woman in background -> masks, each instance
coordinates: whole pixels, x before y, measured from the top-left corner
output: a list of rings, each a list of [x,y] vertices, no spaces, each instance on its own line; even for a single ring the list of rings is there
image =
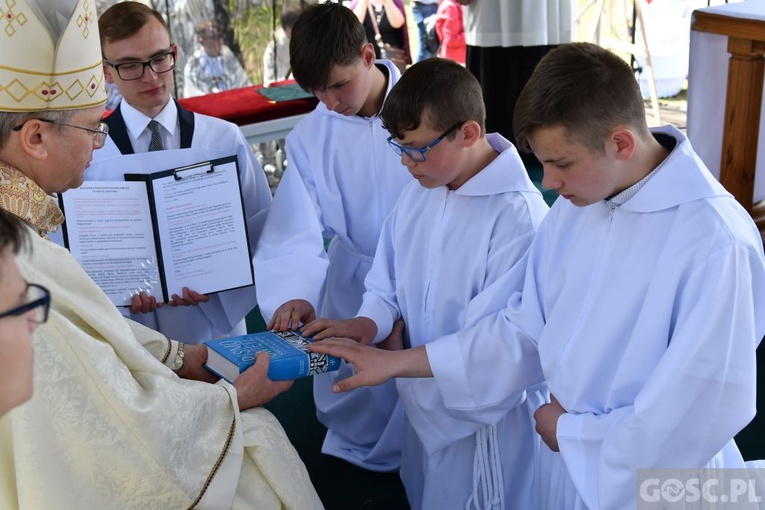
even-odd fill
[[[412,62],[409,44],[404,6],[402,0],[352,0],[350,7],[364,27],[367,35],[367,40],[375,45],[376,58],[388,58],[393,61],[402,72]],[[380,48],[380,44],[387,44],[402,54],[400,59],[383,56]],[[381,40],[379,45],[376,41],[376,32],[380,32]]]

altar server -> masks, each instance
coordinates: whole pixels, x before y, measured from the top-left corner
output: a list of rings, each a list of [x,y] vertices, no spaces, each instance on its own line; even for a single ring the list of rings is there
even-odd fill
[[[24,221],[31,245],[16,258],[22,278],[48,289],[52,300],[47,321],[34,331],[34,392],[30,400],[0,417],[0,509],[164,508],[301,510],[322,508],[304,467],[277,420],[258,406],[289,386],[289,382],[274,383],[267,379],[268,354],[231,384],[202,382],[210,377],[202,367],[207,351],[202,345],[188,346],[184,366],[175,373],[170,369],[179,359],[179,344],[122,316],[66,250],[47,240],[47,233],[60,227],[64,218],[53,195],[81,185],[93,152],[105,143],[106,128],[101,121],[106,98],[98,32],[92,3],[87,0],[16,0],[12,7],[2,7],[7,26],[0,34],[0,84],[13,84],[0,89],[0,208]]]
[[[412,66],[391,91],[380,115],[392,136],[389,142],[416,180],[406,186],[383,228],[373,265],[365,281],[366,292],[356,318],[340,321],[320,319],[305,326],[303,331],[320,339],[330,336],[346,336],[367,344],[387,336],[395,320],[402,316],[406,325],[406,345],[415,348],[474,324],[501,307],[485,307],[484,292],[516,265],[524,266],[524,257],[536,229],[549,208],[528,177],[516,148],[500,135],[484,133],[485,110],[478,81],[462,66],[449,59],[428,59]],[[546,399],[537,357],[531,349],[526,373],[531,387],[479,411],[462,414],[444,408],[443,388],[432,378],[396,380],[397,388],[406,414],[401,474],[412,509],[472,508],[471,504],[492,500],[496,508],[534,508],[536,501],[536,459],[540,441],[533,429],[532,413]],[[507,297],[523,285],[520,277],[513,286],[504,286]],[[431,359],[431,364],[445,361]]]
[[[507,398],[525,385],[522,368],[529,362],[520,353],[535,346],[552,399],[535,412],[536,428],[547,446],[540,459],[547,471],[540,508],[628,509],[637,507],[637,481],[642,469],[745,467],[733,438],[755,415],[756,349],[765,331],[765,264],[762,240],[750,216],[710,174],[681,132],[671,126],[648,130],[642,98],[630,66],[616,55],[589,43],[562,45],[543,58],[518,101],[514,125],[520,148],[532,150],[544,165],[543,185],[561,194],[541,225],[529,250],[523,291],[514,293],[504,310],[467,329],[426,345],[427,352],[403,351],[387,362],[385,352],[357,352],[358,346],[329,341],[322,349],[352,361],[359,372],[355,379],[338,384],[338,390],[377,382],[391,376],[436,377],[446,408],[466,413]],[[447,364],[427,362],[444,359]],[[513,270],[506,275],[512,284]]]
[[[120,165],[120,156],[157,150],[189,148],[204,152],[206,159],[237,155],[247,229],[253,254],[271,201],[270,190],[264,174],[241,130],[235,124],[216,118],[190,112],[181,107],[171,96],[177,47],[171,40],[166,24],[160,13],[138,2],[127,1],[116,4],[105,11],[99,20],[106,82],[115,84],[123,98],[118,107],[105,120],[109,128],[109,136],[103,149],[95,152],[93,167],[86,175],[87,180],[124,180],[124,165]],[[196,343],[213,338],[246,333],[245,317],[257,304],[254,288],[251,286],[206,296],[189,289],[163,306],[144,292],[135,296],[128,313],[132,319],[183,343]],[[184,159],[159,168],[146,165],[145,171],[157,171],[180,166],[188,162]]]
[[[290,59],[295,79],[302,87],[315,93],[321,103],[288,134],[286,145],[289,164],[277,190],[254,258],[259,307],[270,326],[279,329],[295,328],[316,317],[344,318],[354,315],[361,303],[364,278],[369,271],[382,224],[410,176],[386,142],[387,132],[382,126],[379,114],[387,94],[399,78],[399,72],[389,60],[375,60],[374,46],[366,41],[365,30],[351,10],[339,4],[327,3],[307,7],[294,25],[290,42]],[[329,429],[321,451],[373,471],[393,471],[399,468],[401,412],[396,410],[397,394],[393,383],[344,395],[333,395],[331,388],[335,381],[350,375],[352,367],[344,365],[336,372],[314,377],[314,396],[319,420]],[[325,252],[325,239],[330,241]]]

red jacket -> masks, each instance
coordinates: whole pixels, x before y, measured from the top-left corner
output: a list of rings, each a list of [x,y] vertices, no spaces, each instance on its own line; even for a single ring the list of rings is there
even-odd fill
[[[464,65],[466,61],[466,47],[463,20],[463,7],[454,0],[440,0],[436,16],[436,30],[441,43],[438,54],[441,57],[449,58],[458,62]]]

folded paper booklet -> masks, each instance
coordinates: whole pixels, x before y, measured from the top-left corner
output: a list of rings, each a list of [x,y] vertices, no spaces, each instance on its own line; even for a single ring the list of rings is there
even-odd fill
[[[328,355],[309,351],[308,346],[313,340],[292,331],[266,331],[241,336],[205,341],[208,351],[208,358],[206,368],[231,383],[241,373],[254,364],[257,354],[266,350],[270,356],[268,376],[271,380],[289,380],[337,370],[340,365],[340,358]]]
[[[254,280],[249,241],[240,187],[239,171],[236,156],[229,156],[172,169],[142,174],[124,173],[125,181],[87,181],[80,188],[69,190],[58,197],[66,218],[64,226],[64,243],[88,274],[117,306],[130,306],[134,294],[144,291],[159,302],[168,302],[172,294],[182,295],[183,286],[205,295],[252,285]]]

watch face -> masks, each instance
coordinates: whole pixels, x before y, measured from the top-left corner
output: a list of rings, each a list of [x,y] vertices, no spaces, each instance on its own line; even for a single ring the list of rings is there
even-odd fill
[[[171,369],[174,371],[180,370],[184,364],[184,354],[183,344],[179,344],[179,346],[174,360]]]

